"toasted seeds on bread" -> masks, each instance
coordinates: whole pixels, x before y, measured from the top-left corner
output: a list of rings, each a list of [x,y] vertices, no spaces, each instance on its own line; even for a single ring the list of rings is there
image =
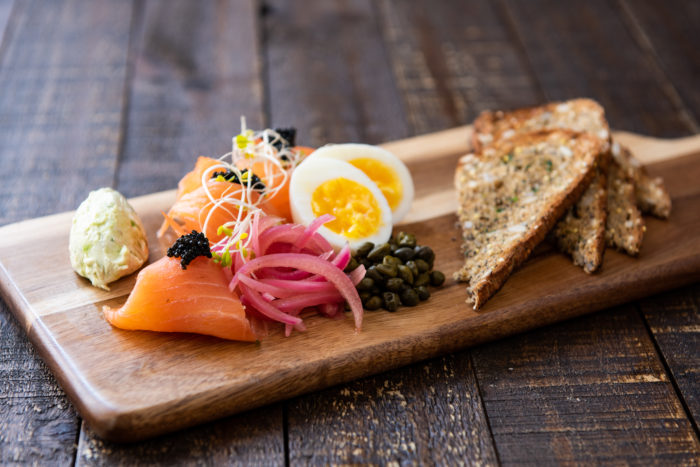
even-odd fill
[[[478,152],[484,147],[497,141],[509,139],[517,135],[534,131],[557,129],[566,129],[581,132],[590,132],[602,140],[609,141],[610,133],[602,106],[592,99],[580,98],[562,102],[553,102],[539,107],[525,108],[512,111],[487,111],[480,114],[473,124],[472,145],[474,151]]]
[[[538,107],[521,109],[507,112],[483,112],[475,122],[472,143],[475,148],[483,148],[495,142],[509,139],[517,135],[533,131],[562,128],[582,132],[587,132],[603,141],[603,151],[608,153],[610,133],[602,106],[590,99],[581,98],[563,102],[556,102]],[[552,235],[556,242],[559,250],[571,256],[574,263],[588,273],[594,273],[602,264],[605,247],[606,206],[607,198],[606,167],[600,167],[599,173],[580,199],[562,218],[556,226]]]
[[[467,290],[475,310],[479,309],[493,293],[500,288],[512,271],[526,259],[534,247],[544,239],[547,233],[572,204],[579,198],[592,179],[604,144],[601,139],[588,134],[562,130],[551,130],[518,135],[484,148],[479,154],[470,154],[462,158],[455,175],[455,181],[459,196],[458,218],[462,229],[462,247],[466,262],[455,275],[456,279],[469,282]]]
[[[653,178],[649,176],[641,163],[634,157],[629,149],[616,143],[613,143],[611,152],[614,159],[617,163],[633,181],[635,188],[635,196],[637,205],[642,212],[651,214],[662,219],[668,219],[671,209],[671,199],[669,194],[665,188],[660,177]]]
[[[606,241],[609,246],[625,252],[630,255],[636,256],[641,248],[645,228],[642,215],[636,204],[634,181],[614,159],[609,166],[608,187],[608,212],[606,234]]]
[[[572,257],[574,264],[582,268],[585,272],[590,274],[596,271],[602,264],[606,244],[607,192],[607,180],[606,171],[599,167],[593,180],[580,198],[557,223],[552,232],[554,238],[560,251],[568,254]]]

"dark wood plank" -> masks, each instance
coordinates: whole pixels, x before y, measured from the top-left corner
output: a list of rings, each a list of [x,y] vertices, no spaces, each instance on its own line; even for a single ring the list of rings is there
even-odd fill
[[[0,67],[0,194],[0,224],[73,208],[84,198],[91,187],[84,181],[89,180],[97,186],[112,184],[117,157],[124,93],[131,7],[128,2],[17,2],[12,11],[1,48]],[[0,312],[0,380],[2,384],[0,394],[0,464],[68,464],[74,459],[79,420],[72,406],[38,357],[3,303]],[[0,24],[10,10],[8,1],[0,6]]]
[[[198,154],[217,156],[230,150],[231,139],[240,129],[240,116],[245,115],[249,125],[257,129],[263,123],[263,103],[259,50],[257,44],[258,27],[256,2],[194,2],[148,1],[137,14],[132,50],[133,72],[123,155],[120,162],[117,189],[129,196],[173,188],[185,172],[190,171]],[[78,464],[87,465],[147,463],[284,464],[284,445],[282,405],[274,405],[265,408],[141,443],[121,445],[101,440],[85,423],[81,431],[78,450]]]
[[[545,463],[574,464],[646,464],[653,462],[675,465],[690,465],[700,457],[700,444],[663,366],[659,361],[653,343],[633,306],[627,307],[556,325],[503,341],[474,349],[474,360],[485,407],[496,443],[500,460],[505,464],[527,462],[536,465]]]
[[[289,461],[296,464],[413,462],[418,464],[437,460],[494,464],[495,457],[469,360],[466,354],[459,357],[451,356],[295,399],[287,404]],[[387,52],[382,45],[381,28],[371,2],[359,0],[340,4],[335,2],[306,2],[302,5],[278,1],[269,3],[265,20],[270,120],[275,125],[295,125],[300,131],[300,143],[315,145],[336,142],[356,141],[376,143],[439,127],[421,127],[406,121],[401,98],[397,92],[388,59],[394,51]],[[425,375],[430,375],[430,383],[425,383]]]
[[[642,2],[622,0],[620,4],[627,20],[630,29],[640,47],[652,56],[670,82],[667,94],[675,96],[685,111],[682,116],[694,133],[700,132],[700,90],[696,84],[700,75],[700,35],[697,28],[700,23],[700,3],[682,0],[673,0],[661,2],[647,1]]]
[[[256,2],[252,0],[218,2],[159,1],[146,3],[135,31],[134,47],[139,50],[133,54],[133,74],[123,155],[118,169],[118,187],[128,197],[174,188],[181,177],[192,168],[198,155],[217,157],[231,151],[232,137],[240,131],[240,116],[246,116],[249,127],[259,128],[263,121],[263,85],[260,77],[261,65],[257,40]]]
[[[124,86],[131,5],[96,2],[86,9],[80,2],[69,1],[62,3],[20,2],[9,27],[14,31],[5,50],[0,69],[0,122],[0,171],[3,175],[0,191],[0,202],[4,208],[0,214],[0,224],[75,208],[92,188],[111,185],[114,174],[124,99]]]
[[[630,2],[622,1],[621,5],[638,43],[653,57],[670,81],[671,92],[676,92],[686,111],[684,115],[688,129],[694,132],[700,131],[698,120],[700,116],[700,92],[697,87],[697,77],[700,73],[700,37],[696,27],[700,19],[700,5],[696,2]],[[697,350],[700,346],[697,329],[700,324],[700,313],[698,309],[698,287],[696,286],[639,302],[640,306],[660,352],[695,423],[696,432],[700,415],[700,379],[696,370],[700,365],[700,354]]]
[[[80,422],[77,414],[54,378],[36,353],[25,334],[4,303],[0,303],[0,464],[4,465],[33,463],[59,465],[64,465],[72,462],[75,456],[76,440]]]
[[[132,444],[115,444],[103,440],[88,428],[81,431],[76,462],[78,466],[106,465],[284,465],[284,445],[281,441],[282,408],[279,404],[270,406],[178,432],[174,434]]]
[[[384,24],[382,28],[389,48],[395,77],[413,135],[469,123],[483,110],[506,106],[519,107],[537,104],[544,99],[528,71],[525,62],[492,2],[462,2],[458,1],[422,2],[410,2],[383,0],[380,4]]]
[[[700,21],[700,3],[672,0],[667,2],[635,2],[621,1],[620,6],[631,31],[640,47],[652,58],[668,81],[664,83],[670,96],[675,97],[681,109],[680,115],[689,131],[695,133],[700,132],[700,91],[696,85],[700,74],[700,36],[697,25]],[[683,400],[697,432],[700,415],[700,378],[697,371],[700,366],[700,335],[698,331],[700,324],[700,313],[698,305],[698,285],[641,301],[639,305],[657,346]]]
[[[311,396],[303,397],[289,403],[289,438],[290,464],[303,465],[371,464],[378,465],[389,463],[401,464],[492,465],[497,462],[470,361],[468,352],[463,352],[330,389]]]
[[[326,2],[312,1],[286,2],[278,0],[266,2],[264,32],[270,123],[274,126],[295,126],[299,131],[299,143],[316,146],[332,142],[351,142],[378,143],[407,136],[404,114],[387,62],[389,58],[381,42],[380,31],[371,2],[367,0],[354,0],[346,2]]]
[[[694,419],[696,430],[700,419],[700,283],[695,285],[660,295],[640,302],[640,307],[652,333],[658,347],[670,370],[672,376],[683,397],[689,412]]]
[[[0,54],[4,50],[3,45],[4,43],[3,38],[8,34],[7,27],[15,1],[13,0],[2,0],[0,3]]]
[[[604,106],[611,127],[657,136],[669,137],[687,134],[686,122],[672,96],[668,94],[665,78],[654,64],[653,60],[642,51],[623,21],[621,11],[605,0],[588,1],[573,8],[568,3],[549,0],[522,2],[505,0],[503,9],[524,47],[532,69],[543,89],[547,100],[560,100],[582,96],[594,98]]]

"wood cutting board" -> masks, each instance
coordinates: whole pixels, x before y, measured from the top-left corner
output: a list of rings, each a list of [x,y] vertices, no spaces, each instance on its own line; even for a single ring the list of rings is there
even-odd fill
[[[355,334],[351,317],[341,321],[313,317],[307,320],[308,331],[286,338],[279,332],[256,344],[232,342],[206,336],[123,331],[111,327],[102,317],[102,305],[121,306],[134,283],[135,275],[115,283],[109,293],[92,287],[70,269],[67,244],[72,213],[64,213],[0,227],[0,289],[30,338],[85,419],[99,435],[109,440],[126,441],[146,438],[383,371],[540,326],[587,313],[700,280],[700,135],[676,140],[659,140],[626,133],[616,133],[614,138],[630,147],[654,175],[663,176],[673,198],[673,212],[668,222],[646,217],[648,230],[640,256],[634,259],[608,249],[601,273],[589,277],[560,254],[550,250],[532,257],[478,313],[465,302],[465,287],[450,280],[427,301],[414,308],[404,307],[394,314],[383,311],[366,312],[362,333]],[[416,201],[402,229],[416,233],[419,243],[432,246],[437,253],[436,267],[450,276],[461,263],[452,180],[456,160],[468,150],[469,126],[386,144],[385,146],[406,161],[416,182]],[[174,190],[132,199],[150,235],[151,261],[161,255],[154,233],[174,197]]]

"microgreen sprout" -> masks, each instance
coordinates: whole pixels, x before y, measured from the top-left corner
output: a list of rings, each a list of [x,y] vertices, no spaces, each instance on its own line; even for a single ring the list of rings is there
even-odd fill
[[[241,132],[232,139],[232,151],[218,158],[219,163],[205,170],[202,176],[202,184],[209,201],[202,211],[208,213],[203,220],[203,231],[207,231],[214,212],[221,209],[230,214],[231,221],[217,227],[217,234],[224,238],[210,245],[215,261],[223,266],[232,266],[232,255],[239,253],[244,261],[255,255],[250,248],[251,237],[248,233],[261,214],[260,204],[265,200],[273,197],[285,186],[293,168],[300,162],[302,154],[291,145],[294,141],[289,141],[289,129],[280,130],[284,136],[271,128],[256,132],[247,128],[245,118],[241,117]],[[238,183],[242,189],[234,187],[224,192],[223,196],[215,198],[207,185],[210,179]]]

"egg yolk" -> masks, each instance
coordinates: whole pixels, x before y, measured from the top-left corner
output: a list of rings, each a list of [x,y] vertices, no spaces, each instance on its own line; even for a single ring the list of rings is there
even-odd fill
[[[314,191],[311,198],[311,205],[313,213],[316,217],[326,214],[332,214],[336,219],[324,225],[328,229],[347,238],[354,239],[362,238],[373,234],[381,225],[381,211],[375,197],[370,190],[361,184],[341,177],[321,183]]]
[[[387,200],[390,207],[394,209],[398,206],[402,198],[402,185],[400,179],[390,167],[374,159],[368,158],[359,158],[348,161],[353,165],[365,173],[371,180],[375,182],[380,190]]]

